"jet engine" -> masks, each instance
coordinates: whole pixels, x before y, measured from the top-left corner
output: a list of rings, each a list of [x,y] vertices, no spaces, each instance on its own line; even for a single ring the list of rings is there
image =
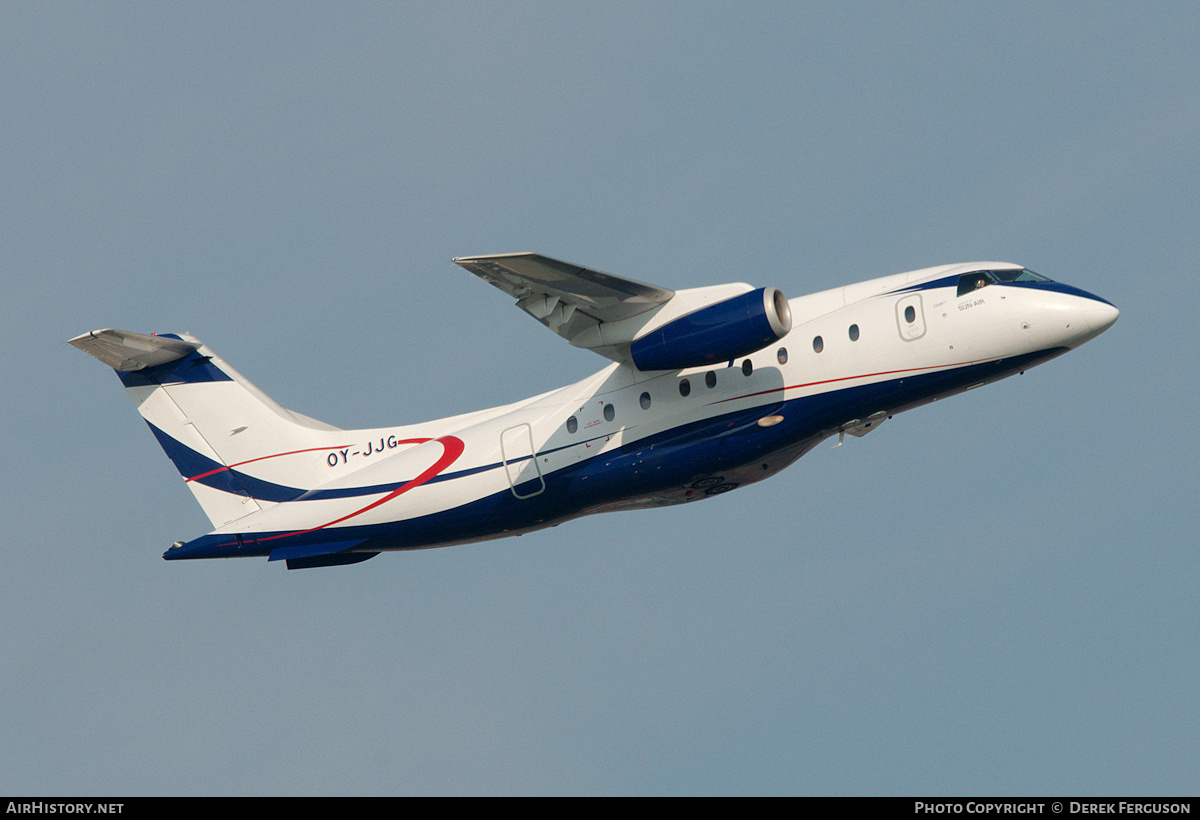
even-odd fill
[[[785,336],[791,330],[791,314],[789,304],[782,292],[773,287],[765,287],[736,296],[679,317],[632,342],[630,352],[634,364],[641,371],[674,370],[707,365],[727,361],[750,354]]]

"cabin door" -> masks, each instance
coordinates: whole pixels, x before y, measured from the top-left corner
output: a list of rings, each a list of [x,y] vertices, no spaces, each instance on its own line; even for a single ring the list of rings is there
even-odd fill
[[[925,335],[926,327],[923,314],[921,295],[917,293],[911,293],[900,299],[896,305],[896,318],[900,335],[907,341],[914,341]]]
[[[504,430],[501,436],[502,458],[511,489],[515,497],[522,499],[538,495],[545,490],[545,482],[540,472],[532,438],[532,430],[530,424],[521,424]]]

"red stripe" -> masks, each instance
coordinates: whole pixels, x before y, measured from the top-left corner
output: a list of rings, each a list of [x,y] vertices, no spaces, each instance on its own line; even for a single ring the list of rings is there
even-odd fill
[[[326,528],[340,523],[381,505],[427,482],[445,470],[459,458],[465,449],[463,441],[455,436],[446,436],[438,439],[411,439],[398,442],[398,444],[419,444],[434,440],[443,445],[443,452],[440,458],[422,473],[376,501],[356,511],[324,524],[301,531],[290,532],[259,539],[251,539],[255,541],[264,541],[305,534]]]
[[[983,359],[941,366],[931,366],[903,369],[835,378],[788,386],[750,393],[709,403],[708,406],[773,393],[835,383],[843,381],[869,378],[921,371],[929,371],[967,366],[988,361],[990,359]]]
[[[338,446],[310,448],[264,456],[225,466],[185,479],[189,482],[207,477],[226,470],[263,460],[296,454],[341,449],[348,446]]]

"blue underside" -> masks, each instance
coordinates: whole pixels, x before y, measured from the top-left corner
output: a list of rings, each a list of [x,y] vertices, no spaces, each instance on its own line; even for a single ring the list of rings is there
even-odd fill
[[[544,476],[545,490],[533,496],[534,486],[500,492],[444,512],[380,525],[334,528],[298,534],[262,533],[240,539],[227,535],[208,535],[169,550],[163,558],[183,559],[270,555],[272,560],[287,559],[289,567],[323,566],[363,560],[380,551],[422,548],[481,540],[540,528],[611,506],[682,490],[695,482],[761,462],[765,471],[773,459],[783,465],[852,419],[863,419],[880,411],[894,413],[951,395],[977,384],[1002,378],[1064,353],[1066,348],[1054,349],[935,373],[921,374],[759,406],[688,424],[616,449],[579,464]],[[782,415],[782,422],[763,428],[757,421],[767,415]],[[437,480],[452,480],[464,473],[447,473]],[[378,493],[394,489],[398,484],[372,489]],[[177,463],[182,454],[170,454]]]

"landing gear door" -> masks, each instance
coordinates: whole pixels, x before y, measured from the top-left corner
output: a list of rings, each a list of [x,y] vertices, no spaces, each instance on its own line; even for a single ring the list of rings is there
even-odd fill
[[[538,495],[544,491],[545,485],[538,463],[532,440],[532,430],[530,424],[522,424],[506,429],[501,435],[501,444],[502,456],[509,483],[514,496],[521,499]]]
[[[921,295],[917,293],[911,293],[900,299],[896,305],[896,318],[900,335],[907,341],[914,341],[922,337],[926,332]]]

